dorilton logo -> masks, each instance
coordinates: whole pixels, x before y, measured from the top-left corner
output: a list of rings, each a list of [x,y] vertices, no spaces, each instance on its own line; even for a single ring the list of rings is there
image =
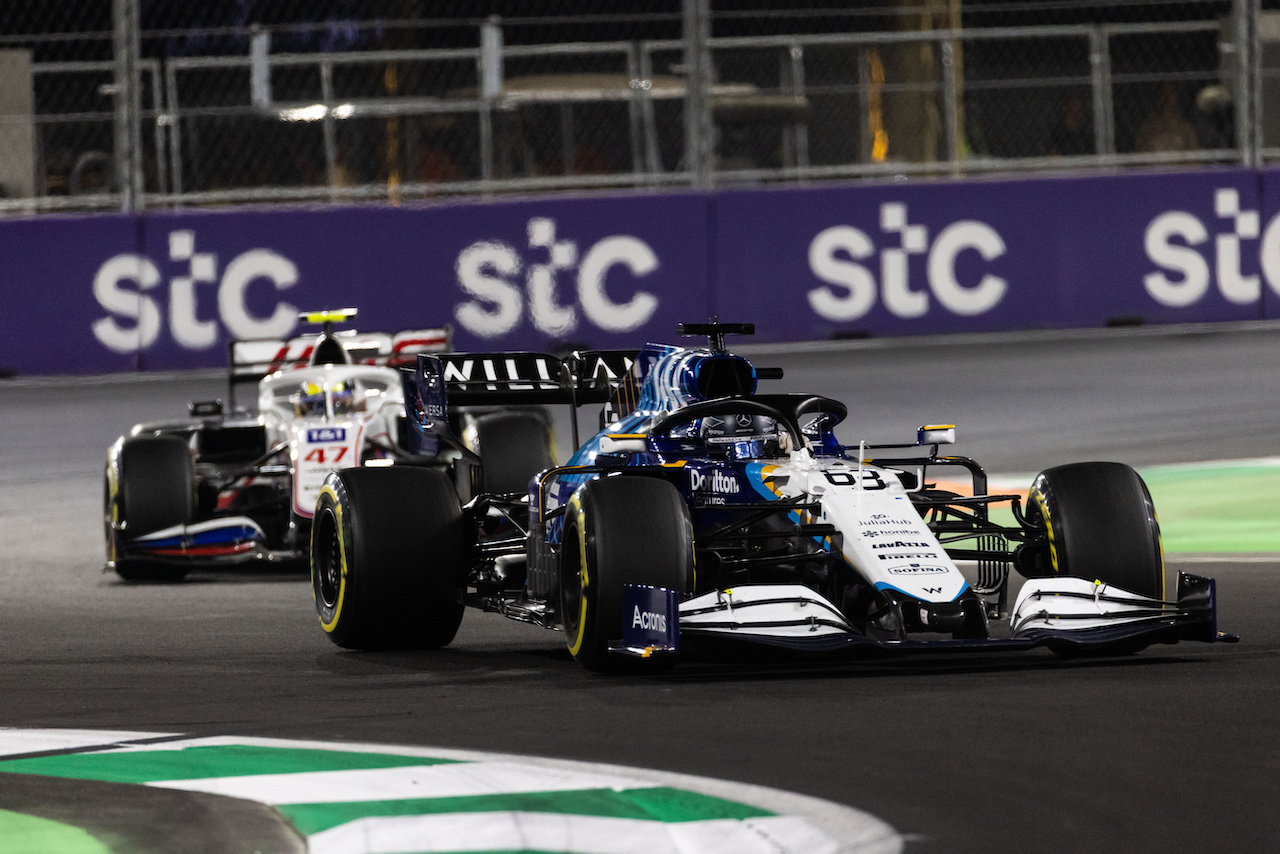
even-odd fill
[[[720,494],[737,494],[740,490],[739,484],[735,478],[718,470],[708,474],[690,469],[690,486],[695,491],[708,491]]]

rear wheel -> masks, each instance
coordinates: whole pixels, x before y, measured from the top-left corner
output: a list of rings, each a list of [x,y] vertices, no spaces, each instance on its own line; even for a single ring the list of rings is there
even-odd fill
[[[1176,578],[1165,567],[1159,526],[1150,494],[1140,476],[1131,467],[1119,463],[1087,462],[1054,467],[1039,474],[1029,492],[1029,514],[1043,520],[1047,529],[1049,563],[1046,574],[1098,580],[1135,594],[1168,601],[1177,597]]]
[[[683,593],[693,588],[694,563],[692,526],[687,508],[677,489],[666,481],[640,477],[615,477],[590,481],[575,493],[567,509],[561,556],[560,610],[567,645],[572,656],[589,669],[602,672],[653,672],[671,666],[671,659],[644,659],[608,652],[609,643],[621,640],[623,620],[623,593],[625,584],[649,585]]]
[[[129,539],[178,525],[188,524],[194,520],[196,501],[194,462],[186,440],[176,435],[131,437],[122,444],[118,458],[118,476],[113,487],[110,472],[107,477],[106,514],[109,559],[114,559],[116,572],[126,580],[179,580],[189,572],[190,565],[119,556],[117,530]]]
[[[458,496],[446,475],[428,468],[394,467],[345,469],[329,475],[321,492],[313,521],[310,552],[313,592],[321,626],[334,644],[353,649],[432,648],[447,645],[455,636],[463,615],[462,597],[476,532],[462,512]]]
[[[549,421],[545,413],[539,410],[524,409],[480,414],[468,417],[464,429],[468,445],[481,459],[483,492],[493,494],[526,492],[530,479],[538,472],[555,465],[552,436]]]

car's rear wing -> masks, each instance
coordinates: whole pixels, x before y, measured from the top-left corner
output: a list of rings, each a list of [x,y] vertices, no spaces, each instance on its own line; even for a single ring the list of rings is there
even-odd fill
[[[352,363],[396,367],[413,366],[419,353],[447,352],[452,346],[452,327],[444,326],[437,328],[406,330],[392,334],[387,333],[350,331],[335,333],[350,357]],[[235,409],[235,394],[237,385],[255,382],[276,371],[307,366],[311,358],[318,338],[315,333],[287,339],[249,339],[233,340],[229,346],[229,390],[231,409]]]
[[[402,368],[407,413],[416,453],[433,454],[436,450],[436,436],[449,435],[448,416],[452,409],[470,407],[567,404],[576,407],[586,404],[608,402],[612,391],[630,375],[637,352],[618,350],[592,350],[576,352],[565,358],[538,352],[453,353],[418,354],[415,368]],[[576,418],[572,418],[575,448],[577,444]]]

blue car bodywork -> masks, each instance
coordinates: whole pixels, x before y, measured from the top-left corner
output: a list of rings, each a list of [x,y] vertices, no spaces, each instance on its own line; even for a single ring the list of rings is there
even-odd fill
[[[407,415],[418,453],[427,459],[455,445],[448,414],[457,405],[559,403],[572,405],[575,452],[567,464],[538,472],[526,494],[480,495],[458,510],[466,533],[464,566],[431,566],[434,584],[460,606],[432,613],[438,629],[426,635],[400,634],[406,645],[433,646],[451,641],[464,604],[563,631],[571,653],[592,670],[667,667],[689,642],[741,642],[819,652],[853,649],[1010,649],[1046,645],[1062,653],[1133,651],[1155,642],[1233,639],[1217,631],[1214,582],[1166,567],[1150,498],[1135,472],[1116,463],[1088,463],[1048,470],[1033,483],[1025,509],[1020,495],[989,495],[984,470],[969,458],[939,454],[939,446],[955,441],[952,425],[925,425],[912,443],[844,445],[834,432],[848,411],[839,401],[818,395],[760,392],[759,383],[782,375],[727,351],[724,335],[751,331],[749,324],[684,325],[682,333],[708,336],[706,346],[649,345],[637,351],[584,351],[563,359],[535,353],[423,354],[404,374]],[[377,578],[385,591],[411,575],[356,555],[371,535],[343,519],[382,506],[373,476],[338,472],[316,518],[330,518],[313,540],[312,561],[321,624],[343,646],[395,645],[392,634],[342,624],[341,607],[364,607],[353,578]],[[966,495],[940,490],[929,481],[939,469],[959,470],[971,483]],[[600,406],[600,431],[579,444],[576,413],[585,406]],[[1107,522],[1089,514],[1099,490],[1125,494]],[[999,503],[1012,508],[1013,524],[995,522],[988,510]],[[1010,568],[1026,578],[1011,606]],[[355,501],[357,478],[370,481]],[[401,608],[394,620],[419,619]]]

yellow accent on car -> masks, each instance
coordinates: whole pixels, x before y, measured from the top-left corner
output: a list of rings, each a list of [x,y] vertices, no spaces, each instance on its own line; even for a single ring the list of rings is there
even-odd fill
[[[1049,543],[1051,562],[1055,574],[1061,574],[1056,548],[1055,535],[1046,502],[1042,492],[1033,489],[1029,494],[1029,498],[1035,501],[1039,508],[1046,527]]]
[[[335,517],[335,531],[339,545],[339,560],[341,569],[338,587],[336,602],[331,619],[327,622],[320,616],[321,625],[326,634],[334,631],[339,623],[345,596],[346,581],[348,573],[345,549],[345,539],[343,535],[342,510],[338,495],[331,485],[327,483],[322,486],[317,501],[328,495],[333,503],[333,510]],[[313,599],[315,587],[313,583]]]
[[[342,322],[357,315],[357,308],[343,308],[345,309],[328,310],[324,310],[312,312],[303,312],[299,314],[299,318],[308,323]]]
[[[763,485],[780,498],[784,497],[781,490],[769,482],[773,472],[777,470],[778,466],[774,465],[764,465],[760,471],[760,478]]]
[[[585,631],[588,615],[587,589],[589,582],[588,557],[586,543],[586,524],[585,513],[580,500],[581,491],[577,491],[571,498],[569,504],[576,517],[579,546],[580,572],[579,586],[580,610],[576,635],[568,646],[570,654],[577,657],[581,650],[585,639]]]

